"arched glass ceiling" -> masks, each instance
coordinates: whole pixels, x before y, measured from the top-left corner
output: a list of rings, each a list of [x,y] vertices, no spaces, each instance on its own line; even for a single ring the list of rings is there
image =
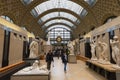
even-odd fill
[[[64,12],[60,12],[61,17],[64,17],[69,19],[73,21],[74,22],[78,19],[74,16],[68,13]],[[54,17],[58,17],[58,12],[52,12],[54,13],[50,13],[46,15],[41,18],[42,21],[45,21],[49,19]]]
[[[54,19],[56,20],[52,20],[46,23],[45,26],[48,26],[55,23],[64,23],[74,27],[74,26],[75,25],[70,22],[63,19]]]
[[[22,3],[26,5],[30,4],[33,0],[21,0]]]
[[[50,9],[57,8],[61,8],[68,9],[78,14],[79,15],[80,15],[83,9],[83,7],[69,0],[51,0],[47,1],[43,3],[42,3],[35,7],[32,11],[36,11],[37,12],[37,16],[44,12],[45,11],[49,10]],[[58,11],[59,13],[59,10]]]
[[[95,6],[93,5],[98,1],[96,0],[83,0],[86,2],[91,6]]]
[[[63,28],[69,31],[71,31],[71,29],[70,28],[63,25],[55,25],[51,27],[46,30],[46,32],[47,32],[53,29],[58,28]]]

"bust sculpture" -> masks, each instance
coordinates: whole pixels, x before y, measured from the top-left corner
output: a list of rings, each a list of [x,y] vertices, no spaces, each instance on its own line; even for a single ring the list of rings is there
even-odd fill
[[[38,42],[34,41],[32,41],[29,47],[30,51],[29,59],[30,58],[36,58],[38,54]]]
[[[112,41],[111,39],[110,42],[112,50],[112,57],[115,62],[116,62],[116,66],[120,67],[120,53],[119,46],[120,48],[120,43],[118,39],[118,36],[114,36]]]
[[[99,56],[99,61],[97,61],[103,64],[110,64],[110,62],[108,60],[108,56],[106,52],[107,48],[108,50],[108,45],[106,43],[102,42],[99,41],[98,44]]]
[[[97,60],[97,58],[95,52],[96,45],[94,41],[93,40],[90,44],[91,48],[91,57],[92,55],[91,60]]]

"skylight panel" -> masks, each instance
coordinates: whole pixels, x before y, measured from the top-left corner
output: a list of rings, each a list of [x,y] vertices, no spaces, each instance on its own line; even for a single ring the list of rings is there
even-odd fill
[[[21,2],[25,5],[31,4],[30,3],[34,0],[21,0]]]
[[[54,13],[50,13],[46,15],[41,18],[42,21],[45,21],[51,18],[58,17],[58,12],[52,12]],[[60,12],[60,16],[63,17],[67,18],[73,21],[74,22],[78,19],[74,16],[68,13],[62,12]]]
[[[54,28],[64,28],[68,30],[69,31],[71,31],[71,29],[63,25],[57,25],[53,26],[47,29],[46,31],[48,31]]]
[[[98,0],[83,0],[91,6],[94,6],[97,1]]]
[[[69,0],[50,0],[48,1],[47,1],[43,3],[40,4],[33,9],[36,10],[38,14],[39,15],[46,11],[50,9],[59,8],[69,9],[70,10],[78,14],[79,16],[81,12],[83,8],[83,7]]]
[[[67,24],[71,26],[72,26],[74,25],[70,22],[62,19],[55,19],[57,20],[53,20],[46,23],[45,26],[48,26],[55,23],[63,23]]]

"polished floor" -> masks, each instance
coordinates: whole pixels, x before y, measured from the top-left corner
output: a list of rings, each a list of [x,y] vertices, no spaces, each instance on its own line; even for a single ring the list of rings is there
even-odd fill
[[[85,63],[79,60],[78,59],[77,64],[68,64],[67,67],[67,71],[65,74],[64,69],[64,65],[62,63],[61,59],[55,58],[54,59],[54,63],[52,63],[51,68],[51,80],[107,80],[105,78],[93,71],[86,66]]]

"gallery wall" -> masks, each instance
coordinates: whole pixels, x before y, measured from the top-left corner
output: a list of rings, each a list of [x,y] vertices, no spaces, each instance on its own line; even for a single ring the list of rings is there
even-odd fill
[[[9,47],[10,45],[9,50],[9,65],[22,61],[23,53],[23,41],[24,41],[22,37],[23,37],[23,36],[17,33],[11,32],[10,35],[10,43]]]
[[[4,43],[4,30],[0,28],[0,69],[2,66],[2,61],[3,57],[2,59],[3,55],[3,49],[4,45],[3,47]],[[0,24],[0,26],[1,26],[1,25]]]

